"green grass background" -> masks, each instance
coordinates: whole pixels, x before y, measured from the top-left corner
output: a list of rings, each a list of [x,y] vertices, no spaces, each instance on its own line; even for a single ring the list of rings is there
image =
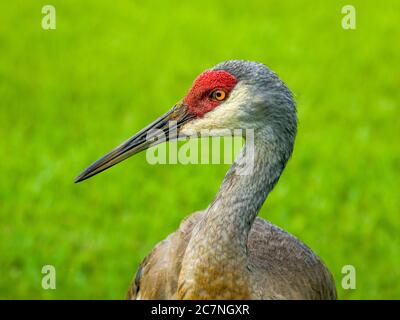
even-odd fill
[[[322,257],[335,276],[340,299],[400,298],[400,202],[399,192],[400,150],[399,146],[400,56],[400,1],[198,1],[97,1],[60,0],[42,1],[14,0],[0,3],[0,298],[97,298],[123,299],[138,264],[154,245],[173,231],[187,214],[206,207],[212,201],[228,165],[149,165],[141,154],[82,184],[74,185],[73,179],[84,167],[168,109],[185,94],[195,76],[203,70],[223,60],[237,58],[264,62],[279,74],[293,91],[298,104],[299,128],[294,154],[277,186],[262,209],[260,215],[296,235]],[[41,6],[51,3],[57,9],[57,29],[46,31],[41,28]],[[357,10],[357,30],[341,29],[341,7],[350,2]],[[47,264],[55,265],[57,272],[57,290],[41,289],[41,267]],[[349,263],[357,269],[357,286],[355,290],[343,290],[341,268]]]

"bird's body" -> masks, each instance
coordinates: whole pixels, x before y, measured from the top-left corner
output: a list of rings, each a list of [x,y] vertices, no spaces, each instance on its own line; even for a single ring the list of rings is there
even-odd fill
[[[86,169],[76,180],[80,181],[100,172],[134,154],[160,142],[177,138],[172,133],[171,126],[181,134],[187,136],[213,129],[212,135],[225,136],[227,131],[239,128],[252,133],[246,140],[243,150],[227,173],[217,194],[206,210],[192,215],[185,219],[178,230],[163,241],[148,255],[139,268],[128,295],[129,299],[336,299],[336,291],[333,279],[329,271],[315,254],[306,246],[288,233],[257,216],[262,205],[277,182],[292,152],[297,128],[296,108],[291,93],[284,83],[263,64],[238,60],[224,62],[201,74],[195,81],[188,94],[173,109]],[[159,129],[156,134],[151,129]]]
[[[208,291],[208,295],[203,295],[199,290],[198,295],[190,298],[207,299],[298,299],[336,299],[336,293],[335,284],[329,271],[315,254],[305,245],[300,241],[280,228],[263,219],[257,217],[250,231],[247,244],[248,249],[251,281],[238,282],[236,273],[232,267],[224,268],[213,273],[205,270],[204,275],[206,282],[203,286],[209,286],[216,279],[222,284],[222,288]],[[178,289],[179,278],[182,267],[182,261],[189,242],[193,234],[194,227],[204,218],[205,211],[194,213],[183,220],[179,228],[156,246],[141,264],[132,283],[127,295],[128,299],[158,300],[183,298]]]

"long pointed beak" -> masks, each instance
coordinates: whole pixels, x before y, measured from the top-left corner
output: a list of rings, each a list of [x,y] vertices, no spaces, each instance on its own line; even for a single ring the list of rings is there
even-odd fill
[[[194,118],[194,117],[188,110],[187,106],[183,105],[182,103],[178,103],[169,111],[141,130],[129,139],[117,147],[89,166],[76,177],[75,182],[76,183],[83,181],[111,167],[133,155],[165,141],[177,139],[180,127]]]

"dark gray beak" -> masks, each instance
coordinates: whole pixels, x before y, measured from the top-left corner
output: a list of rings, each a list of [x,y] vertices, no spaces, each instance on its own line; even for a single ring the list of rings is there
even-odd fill
[[[188,110],[187,106],[183,105],[182,103],[178,103],[168,112],[137,133],[119,146],[114,149],[92,164],[76,177],[75,182],[76,183],[83,181],[111,167],[133,155],[165,141],[172,140],[178,138],[179,129],[186,123],[193,119],[194,117]]]

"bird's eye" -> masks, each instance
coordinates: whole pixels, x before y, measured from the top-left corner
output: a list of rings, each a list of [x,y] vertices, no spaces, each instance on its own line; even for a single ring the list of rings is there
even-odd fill
[[[215,100],[219,101],[223,101],[226,97],[226,95],[225,91],[218,89],[216,90],[215,90],[211,93],[210,97]]]

